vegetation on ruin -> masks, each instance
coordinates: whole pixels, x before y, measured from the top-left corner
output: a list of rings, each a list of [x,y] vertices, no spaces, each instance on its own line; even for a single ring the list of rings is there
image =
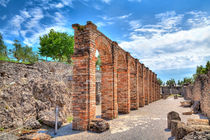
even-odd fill
[[[207,62],[205,66],[199,65],[201,66],[197,66],[196,71],[196,73],[191,77],[186,77],[182,79],[184,80],[178,80],[177,85],[181,86],[186,85],[193,84],[197,77],[202,74],[207,74],[208,72],[209,70],[210,72],[210,61],[207,61]],[[175,86],[176,84],[175,80],[173,79],[169,80],[166,82],[167,87],[168,86]]]
[[[67,116],[67,123],[71,123],[73,119],[73,116],[69,116],[68,118]]]
[[[52,29],[51,29],[49,33],[41,37],[40,38],[40,43],[39,54],[47,59],[47,57],[49,57],[53,59],[54,61],[57,60],[60,62],[66,62],[71,63],[71,56],[74,52],[74,37],[69,35],[66,33],[57,32]]]

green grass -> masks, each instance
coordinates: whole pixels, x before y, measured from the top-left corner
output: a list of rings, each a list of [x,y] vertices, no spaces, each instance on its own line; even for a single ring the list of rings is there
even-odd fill
[[[23,62],[25,61],[21,62],[20,62],[16,60],[9,59],[9,58],[4,56],[0,56],[0,61],[3,61],[17,63],[28,64],[32,64],[29,62]]]
[[[0,131],[4,131],[4,128],[0,128]]]
[[[73,118],[74,117],[70,116],[68,117],[67,118],[67,123],[71,123],[73,119]]]

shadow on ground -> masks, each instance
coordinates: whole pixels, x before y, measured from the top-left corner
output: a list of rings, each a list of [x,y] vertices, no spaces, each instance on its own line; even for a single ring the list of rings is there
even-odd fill
[[[63,126],[57,130],[57,134],[55,136],[54,129],[51,129],[44,132],[38,131],[41,133],[46,133],[55,138],[56,137],[70,135],[78,134],[79,133],[83,131],[80,131],[72,130],[72,123],[68,124],[67,124]]]

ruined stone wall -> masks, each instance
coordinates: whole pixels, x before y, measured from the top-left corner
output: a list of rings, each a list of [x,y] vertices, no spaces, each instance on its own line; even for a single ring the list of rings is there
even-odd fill
[[[0,61],[0,124],[1,128],[19,127],[23,125],[31,125],[36,128],[39,124],[38,118],[41,122],[50,121],[54,120],[54,111],[56,104],[58,105],[60,110],[59,117],[62,122],[65,122],[67,118],[72,116],[72,101],[71,86],[72,66],[65,64],[53,62],[42,62],[31,65],[13,63],[5,62]],[[45,119],[44,121],[43,116]]]
[[[199,79],[202,79],[201,84],[201,89],[200,87],[201,91],[201,99],[200,101],[202,113],[205,114],[210,120],[210,70],[207,75],[203,75],[202,78]]]
[[[193,85],[192,94],[192,100],[195,101],[200,101],[201,99],[202,89],[203,91],[204,86],[205,76],[203,75],[198,75],[198,76],[195,81]]]
[[[193,96],[192,94],[193,86],[194,85],[190,85],[186,86],[186,93],[184,97],[186,100],[192,100]]]
[[[181,86],[170,87],[166,86],[162,86],[161,88],[163,96],[165,94],[179,94],[183,95],[185,91],[183,87]]]
[[[186,86],[186,94],[184,95],[185,99],[191,100],[194,101],[200,101],[200,105],[202,113],[206,115],[209,119],[210,117],[210,72],[207,73],[209,74],[198,75],[198,76],[195,81],[193,85],[190,85]]]

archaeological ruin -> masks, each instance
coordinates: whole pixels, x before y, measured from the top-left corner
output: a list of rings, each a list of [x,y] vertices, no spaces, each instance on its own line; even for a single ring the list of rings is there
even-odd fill
[[[96,25],[89,21],[88,21],[86,25],[73,24],[72,26],[74,30],[75,44],[75,50],[74,54],[72,58],[74,63],[73,72],[73,99],[72,103],[73,107],[73,130],[87,130],[89,125],[90,121],[96,117],[96,79],[95,75],[96,71],[96,67],[95,64],[97,59],[95,55],[97,49],[100,54],[101,60],[101,88],[100,86],[101,94],[101,107],[102,111],[100,116],[105,119],[113,119],[118,117],[118,113],[123,113],[125,114],[130,112],[130,110],[136,110],[140,107],[142,107],[160,99],[160,86],[157,81],[157,74],[156,74],[139,62],[139,60],[134,58],[127,52],[120,47],[116,42],[111,40],[98,30]]]

